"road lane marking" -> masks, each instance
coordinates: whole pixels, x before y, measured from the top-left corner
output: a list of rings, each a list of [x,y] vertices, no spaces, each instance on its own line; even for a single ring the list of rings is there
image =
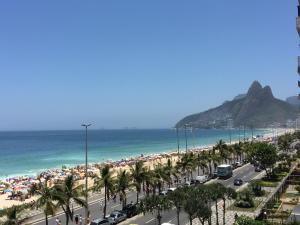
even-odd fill
[[[122,205],[120,204],[110,207],[113,209],[118,207]]]
[[[150,220],[145,223],[147,224],[155,220],[154,218]]]

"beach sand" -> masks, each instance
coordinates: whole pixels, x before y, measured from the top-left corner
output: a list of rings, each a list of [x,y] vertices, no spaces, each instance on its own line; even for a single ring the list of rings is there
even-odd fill
[[[119,170],[125,170],[130,171],[130,165],[134,164],[135,161],[140,160],[144,160],[144,165],[150,169],[153,169],[155,165],[159,164],[166,164],[170,158],[174,166],[179,159],[177,151],[172,151],[174,152],[159,154],[154,154],[147,156],[141,156],[125,160],[122,160],[114,162],[105,162],[112,166],[114,177]],[[9,193],[4,194],[0,195],[0,209],[8,208],[14,205],[20,205],[25,203],[29,203],[37,199],[38,196],[31,197],[30,199],[26,199],[25,201],[13,200],[8,199]],[[100,172],[98,166],[106,163],[102,163],[100,164],[89,165],[89,169],[95,174],[99,176]],[[203,151],[211,149],[213,145],[207,146],[199,146],[188,150],[190,151]],[[294,129],[277,129],[277,136],[284,135],[282,134],[294,132]],[[68,169],[65,171],[75,171],[82,176],[83,172],[83,167],[82,165],[72,169]],[[63,176],[58,175],[62,172],[54,169],[51,173],[55,174],[56,179],[63,179],[68,173]],[[264,140],[272,141],[273,134],[270,130],[270,133],[264,135]],[[82,177],[77,183],[79,185],[84,185],[85,181]],[[89,187],[93,186],[93,181],[90,177],[88,183]],[[50,182],[49,185],[51,186],[55,182]],[[239,142],[237,141],[230,143],[233,144]]]

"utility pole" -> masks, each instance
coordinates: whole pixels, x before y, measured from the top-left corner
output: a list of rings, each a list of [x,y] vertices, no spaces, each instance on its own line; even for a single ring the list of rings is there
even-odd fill
[[[85,224],[88,224],[89,211],[88,204],[88,176],[87,172],[88,162],[88,150],[87,135],[87,131],[89,126],[91,126],[91,124],[82,124],[83,127],[85,127],[85,193],[86,191],[85,196],[86,205],[87,205],[85,209]]]
[[[176,127],[177,143],[177,147],[178,155],[179,157],[180,151],[180,147],[179,138],[178,127]]]

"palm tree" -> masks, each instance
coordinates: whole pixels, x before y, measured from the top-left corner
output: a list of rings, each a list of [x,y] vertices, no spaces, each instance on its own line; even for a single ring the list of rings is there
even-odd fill
[[[174,173],[174,168],[171,160],[169,159],[168,159],[166,164],[163,169],[164,171],[165,176],[165,180],[167,183],[170,189],[172,181],[172,177]]]
[[[221,187],[222,196],[223,204],[223,225],[227,224],[226,223],[225,219],[226,217],[226,199],[234,199],[238,196],[237,195],[236,191],[232,188],[223,186],[224,187]]]
[[[167,181],[168,179],[163,166],[160,163],[154,166],[153,175],[153,185],[154,190],[157,186],[159,192],[161,192],[161,189],[162,191],[164,181]]]
[[[178,163],[179,166],[184,174],[187,175],[188,181],[190,178],[190,174],[192,179],[192,172],[195,168],[196,166],[194,158],[194,154],[192,153],[187,153],[183,155],[181,159]]]
[[[156,213],[156,217],[158,221],[158,225],[161,225],[162,214],[161,216],[162,211],[170,209],[172,206],[171,202],[168,198],[164,196],[152,195],[152,196],[144,198],[140,203],[139,207],[139,211],[145,213],[147,212]]]
[[[234,144],[234,145],[233,147],[237,157],[237,160],[242,161],[243,150],[243,146],[242,142],[241,142]]]
[[[45,183],[40,182],[39,186],[41,187],[34,192],[40,196],[37,200],[35,204],[37,208],[42,208],[45,216],[45,219],[46,225],[48,225],[48,216],[50,215],[54,216],[57,209],[57,205],[54,202],[55,196],[55,192],[53,188],[49,188],[47,184],[48,182],[48,178],[43,182]]]
[[[223,196],[223,185],[218,183],[214,183],[207,186],[209,191],[210,199],[215,203],[216,217],[216,225],[219,225],[219,221],[218,204],[218,200],[222,198]]]
[[[125,207],[127,203],[127,199],[126,190],[129,189],[130,185],[130,177],[129,173],[125,170],[120,170],[117,175],[116,184],[116,192],[119,193],[121,201],[122,201],[122,208],[124,208]]]
[[[193,188],[185,188],[184,190],[185,194],[185,198],[183,202],[183,208],[186,213],[187,213],[189,220],[190,225],[192,225],[193,219],[195,219],[197,214],[197,205],[199,202],[197,196],[196,190]]]
[[[185,198],[185,193],[182,188],[179,188],[169,194],[168,196],[173,205],[176,209],[177,220],[177,224],[180,225],[180,213],[183,206],[183,202]]]
[[[198,218],[202,225],[204,225],[206,221],[208,221],[210,219],[212,212],[211,208],[207,205],[208,204],[200,200],[199,202],[198,200],[197,208],[196,217]]]
[[[141,191],[141,186],[142,184],[145,180],[145,172],[144,165],[143,161],[136,161],[134,165],[130,167],[131,176],[133,180],[135,188],[136,188],[136,201],[138,204],[139,200],[139,195]]]
[[[13,206],[13,207],[6,209],[6,218],[7,218],[5,222],[4,221],[3,225],[18,225],[20,224],[19,217],[18,212],[19,214],[19,208],[17,206]]]
[[[58,205],[62,208],[65,214],[66,218],[66,225],[68,225],[69,221],[69,218],[72,222],[73,220],[73,216],[74,212],[72,208],[72,202],[73,202],[81,206],[87,207],[87,204],[85,200],[79,197],[84,196],[83,185],[76,186],[74,180],[73,175],[68,175],[65,179],[62,184],[57,184],[54,188],[54,200],[58,200]]]
[[[219,140],[214,148],[216,151],[217,149],[223,161],[224,159],[225,161],[226,162],[228,158],[228,154],[227,149],[228,151],[228,146],[226,144],[223,140]]]
[[[196,165],[197,163],[198,171],[198,177],[200,174],[200,167],[202,170],[204,175],[205,173],[205,168],[207,168],[207,164],[208,162],[207,158],[207,154],[204,153],[204,150],[202,153],[198,153],[197,156]]]
[[[105,165],[100,171],[100,177],[96,176],[94,180],[94,185],[93,190],[99,192],[104,186],[104,203],[103,214],[103,218],[105,218],[107,209],[107,200],[109,200],[112,193],[114,193],[114,181],[112,177],[112,172],[110,171],[110,167],[109,165]]]

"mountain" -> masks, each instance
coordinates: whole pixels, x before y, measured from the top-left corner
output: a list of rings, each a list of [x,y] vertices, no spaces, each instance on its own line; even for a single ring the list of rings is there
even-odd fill
[[[292,97],[288,97],[286,100],[287,103],[291,104],[291,105],[296,107],[299,108],[300,106],[300,102],[298,98],[298,96],[290,96]]]
[[[196,128],[224,128],[230,123],[235,127],[242,126],[244,125],[259,128],[263,128],[268,127],[275,122],[278,123],[285,124],[288,119],[295,120],[297,113],[297,109],[286,102],[275,98],[270,87],[268,86],[263,87],[257,80],[251,86],[245,96],[240,96],[231,101],[225,101],[222,105],[204,112],[190,115],[177,122],[176,127],[182,127],[186,124]]]
[[[236,96],[233,100],[237,100],[245,98],[247,95],[248,94],[240,94]]]

